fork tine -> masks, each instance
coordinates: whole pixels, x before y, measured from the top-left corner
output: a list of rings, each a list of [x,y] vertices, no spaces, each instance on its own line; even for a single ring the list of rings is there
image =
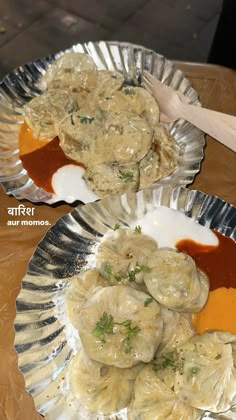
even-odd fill
[[[148,81],[144,79],[143,82],[143,84],[147,90],[152,91],[152,87],[153,87],[151,83]]]
[[[144,81],[143,85],[148,92],[152,95],[154,95],[153,90],[151,85],[149,85],[145,82]]]
[[[146,78],[150,83],[154,82],[152,81],[155,80],[155,77],[150,73],[146,70],[143,71],[144,78]]]
[[[151,87],[152,85],[151,81],[149,80],[144,76],[143,81],[145,84]]]

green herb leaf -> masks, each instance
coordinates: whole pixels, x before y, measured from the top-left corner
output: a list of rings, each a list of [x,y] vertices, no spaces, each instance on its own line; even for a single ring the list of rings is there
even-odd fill
[[[134,178],[134,174],[130,171],[123,171],[119,170],[119,178],[123,180],[125,182],[131,182],[135,179],[132,178]]]
[[[95,175],[93,171],[92,170],[88,171],[88,173],[87,180],[93,182],[94,178],[94,174]]]
[[[123,91],[124,94],[127,95],[134,95],[134,93],[135,93],[133,89],[128,88],[124,88]]]
[[[137,326],[131,327],[132,321],[130,320],[124,320],[126,321],[118,322],[114,322],[114,325],[118,325],[122,326],[126,328],[126,336],[124,340],[124,349],[125,353],[130,353],[132,349],[131,341],[132,337],[136,335],[141,329]]]
[[[83,124],[91,124],[93,122],[94,118],[95,117],[85,116],[79,116],[80,122]]]
[[[105,311],[99,321],[97,321],[95,327],[92,332],[92,333],[95,337],[99,338],[100,341],[104,343],[106,342],[106,334],[113,333],[114,324],[115,325],[119,325],[126,328],[125,333],[126,336],[124,340],[124,349],[125,353],[130,353],[132,349],[131,341],[132,337],[136,335],[141,329],[137,326],[131,326],[132,321],[131,320],[127,320],[120,322],[114,322],[114,319],[112,315],[107,313]]]
[[[122,272],[118,272],[115,276],[114,274],[114,277],[117,282],[119,282],[123,279],[127,278],[127,274],[126,274]]]
[[[118,324],[129,328],[131,324],[132,321],[130,320],[126,320],[120,323],[116,323]]]
[[[144,302],[144,307],[148,307],[150,303],[154,302],[153,301],[153,299],[154,298],[151,297],[147,298]]]
[[[71,124],[74,125],[75,125],[74,122],[72,113],[70,117],[71,121]]]
[[[150,272],[151,270],[148,266],[141,264],[140,266],[137,262],[136,265],[137,266],[133,269],[128,271],[128,279],[131,283],[132,282],[136,280],[136,275],[140,273],[141,272]]]
[[[114,231],[118,230],[120,228],[120,224],[116,223],[113,228]]]
[[[130,282],[134,282],[136,278],[136,274],[137,274],[136,270],[131,270],[129,271],[128,272],[128,279]]]
[[[105,261],[105,262],[102,263],[101,268],[102,275],[107,279],[111,279],[110,278],[112,274],[112,267],[110,263]]]
[[[125,351],[125,353],[130,353],[132,349],[131,341],[132,337],[136,335],[141,329],[137,326],[131,327],[131,321],[130,323],[127,327],[127,336],[124,341]]]
[[[136,226],[134,230],[135,232],[136,233],[137,233],[141,234],[142,230],[142,228],[139,224],[138,226]]]
[[[126,337],[124,341],[124,350],[126,354],[131,353],[132,348],[129,337]]]
[[[166,353],[162,353],[160,358],[160,362],[159,363],[155,363],[153,364],[153,368],[156,372],[157,371],[168,368],[168,367],[175,371],[183,372],[182,371],[183,369],[184,359],[181,359],[181,361],[178,361],[178,356],[177,352],[173,351],[174,352]]]
[[[196,366],[194,367],[192,367],[191,370],[192,375],[196,375],[200,370],[200,367]]]
[[[104,343],[106,342],[105,335],[105,334],[109,333],[113,333],[114,320],[112,315],[107,313],[108,312],[104,312],[102,316],[98,322],[97,322],[95,327],[92,332],[93,335],[98,338]]]
[[[140,271],[138,272],[150,272],[151,270],[151,268],[143,264],[139,265],[140,264],[137,264],[137,268],[136,269]]]

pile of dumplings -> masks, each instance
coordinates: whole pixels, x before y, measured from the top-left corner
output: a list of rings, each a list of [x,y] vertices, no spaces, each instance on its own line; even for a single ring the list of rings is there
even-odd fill
[[[207,332],[200,335],[196,333],[192,324],[192,314],[200,311],[206,302],[209,290],[209,285],[207,275],[197,268],[193,259],[186,254],[170,248],[159,248],[155,240],[143,234],[140,227],[123,229],[117,225],[105,236],[96,249],[96,267],[85,272],[82,277],[72,277],[66,296],[67,316],[72,324],[78,331],[81,342],[80,349],[70,362],[69,369],[70,386],[77,399],[89,412],[108,416],[124,409],[128,420],[200,420],[206,412],[214,413],[212,418],[218,418],[217,413],[227,412],[226,419],[236,418],[232,407],[236,404],[236,336],[226,332]]]
[[[159,123],[159,107],[153,96],[146,90],[141,87],[127,85],[122,74],[116,71],[98,70],[93,60],[86,53],[67,53],[50,65],[40,83],[44,93],[34,98],[24,106],[26,124],[31,128],[35,139],[48,139],[59,138],[60,146],[67,157],[80,164],[85,168],[84,180],[91,189],[100,197],[112,194],[138,190],[147,186],[173,172],[177,165],[178,149],[176,142]]]

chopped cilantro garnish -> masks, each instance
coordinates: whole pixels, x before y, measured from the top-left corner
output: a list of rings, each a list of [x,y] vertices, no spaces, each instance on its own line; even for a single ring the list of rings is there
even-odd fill
[[[79,116],[80,122],[83,124],[91,124],[93,122],[94,118],[95,117],[85,116]]]
[[[131,341],[132,337],[136,335],[141,329],[137,326],[131,327],[131,325],[130,324],[127,328],[127,336],[124,341],[125,349],[125,353],[130,353],[132,349]]]
[[[102,263],[101,267],[101,271],[103,276],[108,279],[111,277],[112,273],[112,267],[110,263],[105,261],[105,262]]]
[[[97,322],[95,327],[92,332],[93,335],[98,338],[104,343],[106,342],[105,338],[105,334],[108,333],[112,333],[113,331],[114,320],[112,315],[110,315],[105,312],[104,312],[102,316],[98,322]]]
[[[134,282],[135,281],[135,277],[136,277],[137,272],[135,269],[133,270],[128,271],[128,279],[130,282]]]
[[[132,182],[134,177],[134,174],[130,171],[123,171],[119,170],[119,178],[123,180],[125,182]]]
[[[137,262],[136,265],[137,266],[133,269],[128,271],[128,279],[131,283],[132,282],[136,280],[136,275],[140,273],[141,272],[150,272],[151,270],[148,266],[141,264],[140,266]]]
[[[132,321],[131,320],[127,320],[120,323],[115,323],[115,324],[124,326],[126,329],[126,335],[127,335],[124,341],[124,349],[125,353],[130,353],[132,349],[131,341],[132,337],[136,335],[141,329],[137,326],[132,327],[131,325]]]
[[[137,268],[139,271],[140,272],[150,272],[151,270],[151,268],[143,264],[139,265],[140,264],[137,264]]]
[[[200,371],[200,367],[196,366],[197,367],[192,367],[191,370],[192,375],[195,375]]]
[[[134,95],[134,90],[129,88],[124,88],[123,91],[124,94],[127,95]]]
[[[95,175],[93,171],[91,169],[88,173],[88,175],[87,180],[93,182],[94,178],[94,174]]]
[[[144,302],[144,307],[148,307],[150,303],[154,302],[153,301],[153,298],[151,297],[147,298],[146,299]]]
[[[118,230],[120,228],[120,224],[116,223],[113,228],[114,231]]]
[[[74,123],[73,116],[71,113],[70,117],[72,126],[73,125],[76,125]]]
[[[173,352],[166,353],[162,353],[160,358],[159,363],[154,363],[153,365],[153,369],[158,372],[160,370],[165,369],[169,367],[173,370],[176,371],[182,372],[183,369],[184,359],[180,360],[182,361],[178,361],[178,356],[177,352],[173,351]]]
[[[114,322],[114,319],[112,315],[106,312],[105,311],[99,321],[97,321],[95,327],[92,332],[92,333],[95,337],[99,338],[100,341],[104,343],[106,342],[106,334],[113,333],[113,331],[114,325],[118,325],[122,326],[126,328],[125,334],[126,336],[124,340],[124,349],[125,353],[130,353],[132,349],[131,341],[132,337],[136,335],[141,329],[137,326],[132,327],[131,325],[132,321],[130,320],[126,320],[119,323],[120,322]]]
[[[119,282],[123,279],[126,279],[127,278],[127,274],[124,273],[120,271],[121,272],[119,272],[115,275],[114,276],[115,280],[118,282]]]
[[[141,234],[142,230],[142,227],[139,225],[137,225],[134,230],[136,232],[134,233],[138,233]]]

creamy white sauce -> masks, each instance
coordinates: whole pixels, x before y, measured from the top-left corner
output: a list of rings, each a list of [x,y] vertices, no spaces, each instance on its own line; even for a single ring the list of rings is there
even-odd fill
[[[50,201],[47,202],[50,204],[62,200],[68,202],[66,203],[71,203],[77,200],[79,200],[85,203],[96,201],[99,197],[87,186],[86,182],[82,178],[85,171],[82,167],[71,164],[64,166],[60,168],[53,174],[52,181],[52,186],[55,193]]]
[[[139,219],[132,223],[131,228],[140,225],[142,228],[142,233],[146,234],[154,238],[160,247],[174,247],[177,242],[182,239],[191,239],[199,243],[206,245],[218,245],[218,238],[209,228],[198,224],[195,220],[188,217],[184,214],[177,210],[161,206],[156,209],[147,213]]]

